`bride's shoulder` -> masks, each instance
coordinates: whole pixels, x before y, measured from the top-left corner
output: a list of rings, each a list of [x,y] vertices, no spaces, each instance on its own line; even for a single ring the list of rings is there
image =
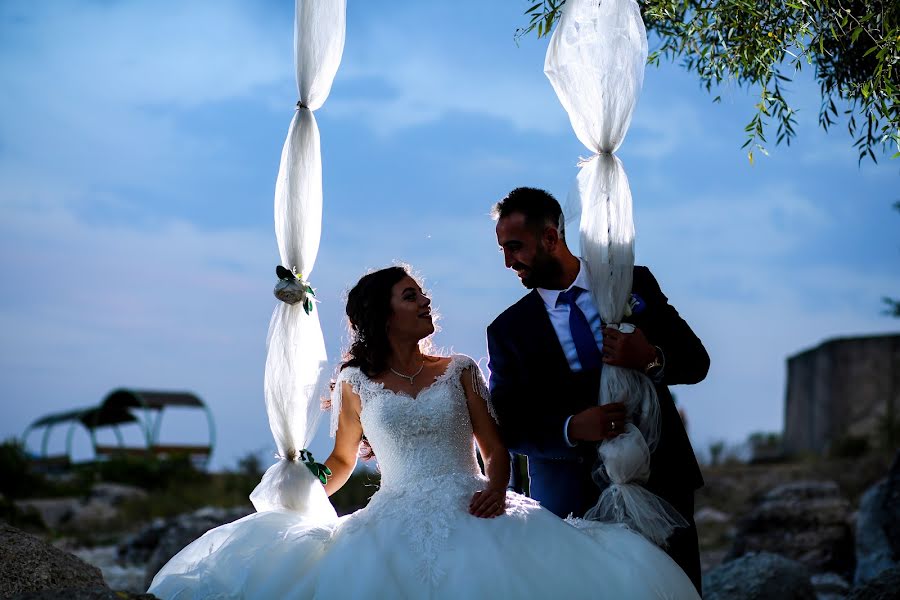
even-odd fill
[[[340,380],[347,380],[356,377],[362,373],[359,367],[353,366],[344,366],[339,368],[337,378]]]
[[[344,366],[338,373],[335,385],[339,386],[345,383],[349,384],[354,393],[358,394],[360,385],[368,380],[360,368],[355,366]]]
[[[478,362],[470,356],[463,354],[453,354],[449,357],[450,361],[450,368],[454,368],[459,371],[462,371],[474,367],[478,368]]]

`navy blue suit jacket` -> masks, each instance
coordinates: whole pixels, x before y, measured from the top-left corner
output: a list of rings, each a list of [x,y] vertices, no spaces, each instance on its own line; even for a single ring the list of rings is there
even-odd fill
[[[491,398],[498,415],[501,434],[510,451],[528,456],[531,496],[558,516],[581,515],[596,503],[601,490],[593,480],[591,473],[596,461],[596,444],[580,443],[573,448],[566,444],[563,435],[565,419],[597,403],[600,371],[572,372],[539,294],[533,290],[499,316],[487,329]],[[698,338],[667,300],[649,269],[635,266],[632,290],[646,302],[645,310],[626,319],[643,331],[650,343],[661,348],[666,360],[663,381],[656,386],[661,410],[661,436],[651,460],[651,477],[645,487],[667,500],[692,520],[693,492],[704,484],[693,450],[667,385],[700,382],[709,369],[709,356]]]

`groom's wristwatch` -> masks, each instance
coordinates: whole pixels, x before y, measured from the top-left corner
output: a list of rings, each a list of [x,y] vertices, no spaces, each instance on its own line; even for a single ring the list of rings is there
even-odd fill
[[[653,375],[657,371],[661,369],[664,365],[664,356],[661,349],[657,346],[654,346],[656,352],[654,357],[652,361],[647,364],[644,368],[644,373],[648,375]]]

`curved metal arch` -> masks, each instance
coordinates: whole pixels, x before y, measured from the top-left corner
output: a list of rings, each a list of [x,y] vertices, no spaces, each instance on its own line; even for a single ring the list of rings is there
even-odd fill
[[[215,425],[212,411],[204,403],[201,407],[206,418],[208,430],[208,437],[209,453],[204,465],[208,463],[214,450],[216,441]],[[161,423],[164,411],[160,410],[154,422],[152,445],[158,444],[161,427]]]

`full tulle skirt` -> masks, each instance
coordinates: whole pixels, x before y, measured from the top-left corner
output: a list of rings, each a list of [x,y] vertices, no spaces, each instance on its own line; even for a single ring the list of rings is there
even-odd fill
[[[699,598],[688,577],[662,550],[622,525],[562,520],[525,497],[509,494],[506,514],[492,519],[475,518],[466,510],[473,491],[484,487],[481,477],[465,477],[450,484],[440,481],[433,489],[378,491],[366,508],[332,521],[314,523],[288,510],[259,512],[207,532],[171,559],[155,577],[149,591],[165,600],[212,599],[334,599],[526,598],[577,599],[581,598],[678,599]]]

